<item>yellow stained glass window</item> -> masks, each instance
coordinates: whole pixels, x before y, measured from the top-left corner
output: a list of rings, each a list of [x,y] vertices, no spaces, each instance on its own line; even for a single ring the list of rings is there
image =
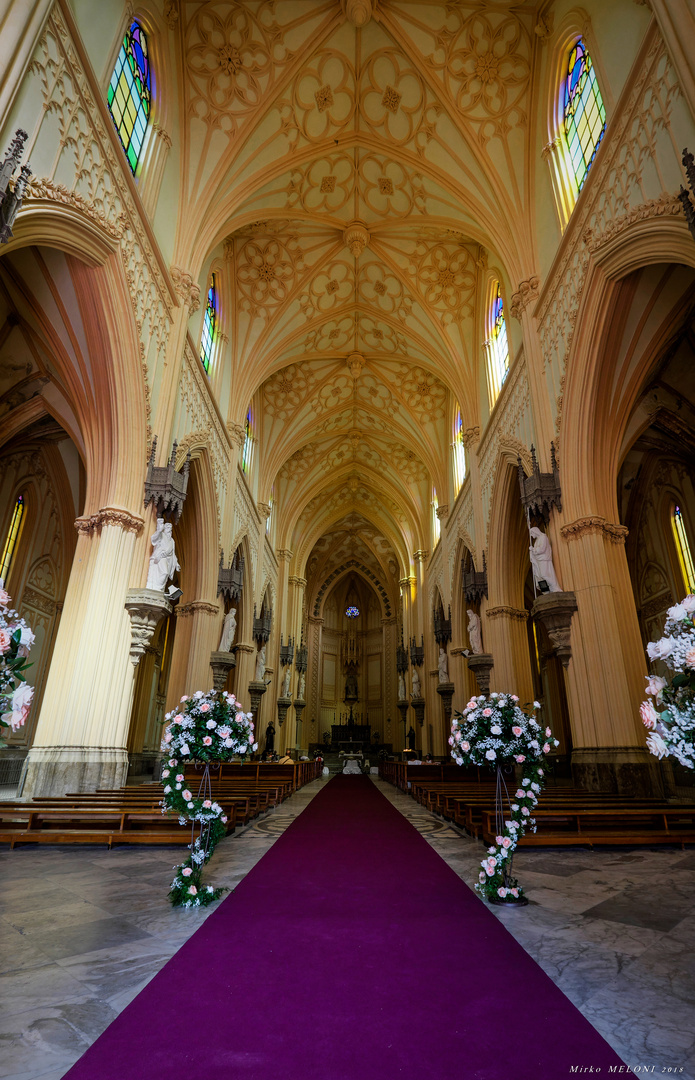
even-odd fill
[[[24,495],[20,495],[17,499],[15,505],[7,536],[4,545],[0,562],[0,579],[4,582],[6,582],[18,541],[21,530],[25,509]]]

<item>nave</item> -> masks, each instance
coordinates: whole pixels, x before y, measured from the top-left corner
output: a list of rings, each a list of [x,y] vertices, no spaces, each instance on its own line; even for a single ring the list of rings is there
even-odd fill
[[[206,911],[173,909],[161,902],[176,849],[22,847],[1,856],[4,886],[0,911],[4,963],[3,1060],[8,1080],[32,1077],[58,1080],[116,1018],[120,1017],[69,1075],[73,1079],[188,1077],[193,1067],[205,1076],[352,1078],[356,1076],[497,1077],[565,1077],[572,1064],[654,1065],[657,1072],[671,1064],[693,1077],[692,966],[694,856],[674,849],[602,851],[520,850],[514,858],[530,897],[528,908],[489,908],[472,895],[482,847],[380,779],[342,777],[314,781],[219,845],[207,874],[236,891]]]

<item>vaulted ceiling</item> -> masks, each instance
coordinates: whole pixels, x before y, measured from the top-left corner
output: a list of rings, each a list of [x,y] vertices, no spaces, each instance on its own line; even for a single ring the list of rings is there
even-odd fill
[[[232,411],[238,423],[256,394],[261,500],[275,499],[279,542],[308,558],[318,526],[331,530],[344,515],[357,512],[388,537],[402,573],[409,573],[413,550],[429,547],[432,487],[443,504],[449,500],[451,422],[458,401],[467,426],[478,422],[479,370],[483,336],[482,293],[491,275],[519,282],[534,259],[527,192],[537,5],[439,0],[215,0],[183,4],[180,37],[186,74],[183,171],[187,192],[178,221],[176,262],[203,266],[215,252],[226,261],[233,284],[229,350],[232,373]]]

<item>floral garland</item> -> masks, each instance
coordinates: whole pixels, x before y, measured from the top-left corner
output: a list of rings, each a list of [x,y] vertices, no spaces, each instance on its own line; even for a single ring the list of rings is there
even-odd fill
[[[24,724],[28,714],[35,689],[26,683],[25,671],[28,666],[26,658],[34,641],[34,634],[25,621],[10,605],[11,598],[4,588],[0,578],[0,724],[14,732]],[[0,746],[5,746],[4,740],[0,739]]]
[[[207,768],[210,762],[221,762],[256,751],[259,745],[254,741],[254,725],[251,713],[244,713],[233,694],[212,690],[205,694],[201,691],[181,697],[180,708],[167,714],[164,721],[168,725],[162,740],[162,749],[170,755],[161,774],[163,785],[162,812],[173,811],[178,813],[180,823],[200,822],[201,834],[190,845],[191,855],[177,867],[169,895],[171,904],[188,908],[206,906],[221,895],[224,889],[201,885],[202,871],[220,840],[225,836],[227,817],[219,803],[212,799]],[[183,759],[191,759],[206,765],[200,790],[196,796],[186,785]]]
[[[679,603],[668,609],[663,637],[647,645],[647,654],[652,661],[662,661],[669,670],[675,673],[671,680],[655,675],[647,677],[646,693],[655,700],[642,702],[640,713],[644,724],[650,733],[647,738],[647,748],[660,759],[668,755],[675,757],[684,767],[695,768],[695,595],[689,595]]]
[[[453,759],[458,765],[497,766],[498,770],[505,764],[521,765],[521,781],[507,809],[503,829],[483,861],[476,890],[491,902],[525,903],[523,889],[511,874],[512,855],[519,841],[528,829],[535,831],[535,821],[532,814],[543,786],[545,773],[542,764],[546,756],[557,743],[549,726],[543,730],[535,717],[535,711],[541,707],[538,702],[533,702],[533,713],[524,712],[519,706],[517,695],[494,693],[489,696],[472,697],[462,712],[454,714],[449,742]]]

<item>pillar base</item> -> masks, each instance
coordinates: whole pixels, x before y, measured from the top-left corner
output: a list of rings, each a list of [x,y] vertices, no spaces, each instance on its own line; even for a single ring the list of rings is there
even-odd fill
[[[113,789],[125,785],[128,768],[128,754],[126,748],[80,747],[31,747],[24,768],[19,791],[21,798],[28,799],[38,796],[61,796],[67,793],[90,792],[99,789]]]
[[[466,658],[469,669],[474,675],[477,681],[480,692],[483,695],[488,696],[490,691],[490,673],[494,665],[494,660],[492,654],[479,653],[477,654],[471,654]]]
[[[582,789],[591,792],[607,792],[629,797],[655,797],[662,798],[666,796],[661,769],[656,758],[645,749],[638,747],[580,747],[572,750],[571,765],[573,782]]]

